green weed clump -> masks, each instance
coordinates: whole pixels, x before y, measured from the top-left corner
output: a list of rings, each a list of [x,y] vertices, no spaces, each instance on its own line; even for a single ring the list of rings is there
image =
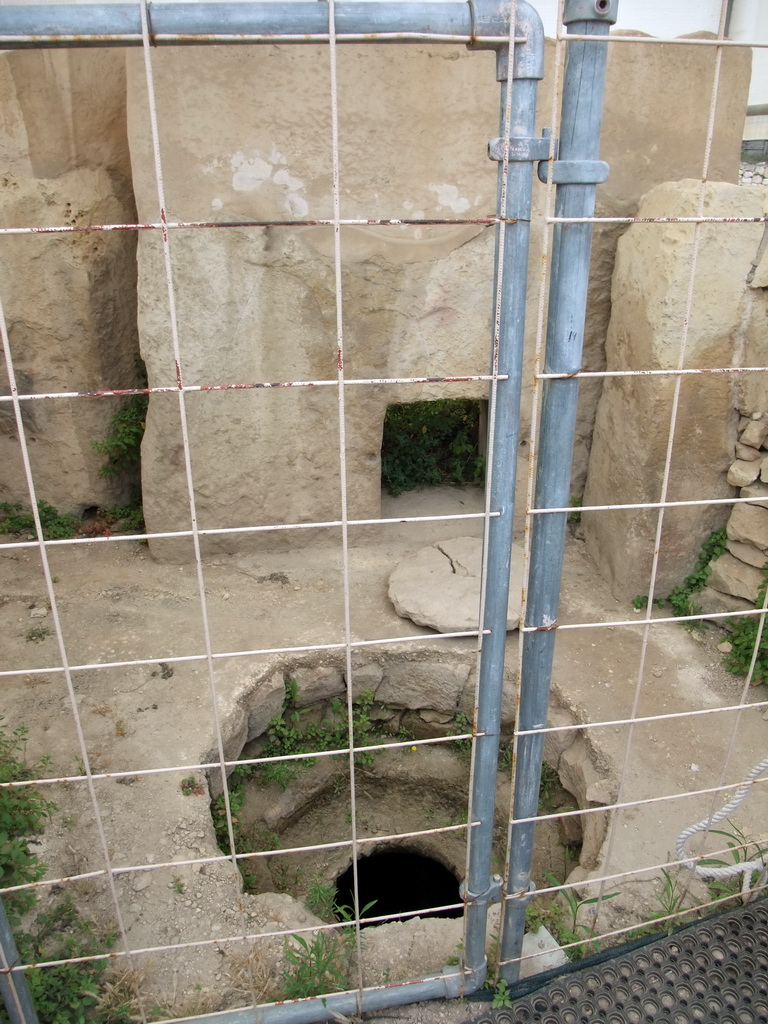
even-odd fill
[[[332,910],[336,921],[349,923],[351,927],[345,927],[332,932],[318,931],[309,939],[297,934],[291,935],[291,941],[286,943],[284,953],[287,963],[283,973],[284,989],[284,998],[295,999],[321,995],[329,992],[346,990],[353,987],[351,976],[352,961],[356,951],[356,934],[352,926],[353,916],[351,908],[333,903]],[[360,909],[361,918],[374,906],[376,901],[372,901]]]
[[[723,663],[728,672],[738,675],[748,675],[759,636],[759,644],[755,661],[752,679],[754,683],[765,682],[768,677],[768,628],[762,625],[763,616],[739,617],[733,621],[731,634],[729,638],[732,648],[731,652],[725,656]],[[758,591],[757,608],[763,608],[765,601],[766,591],[768,587],[768,562],[763,568],[763,580]]]
[[[346,705],[336,698],[331,701],[328,715],[319,722],[304,723],[305,709],[299,708],[296,680],[287,679],[282,712],[272,719],[266,731],[267,741],[262,752],[264,758],[278,758],[294,754],[312,754],[319,751],[342,750],[349,745],[349,736]],[[280,848],[279,835],[245,827],[239,817],[245,796],[245,785],[252,779],[267,783],[275,783],[285,789],[317,762],[309,755],[292,761],[276,760],[272,763],[236,766],[227,779],[236,854]],[[357,747],[377,743],[382,739],[370,717],[374,696],[373,691],[362,691],[353,705],[353,744]],[[222,852],[230,854],[230,845],[224,796],[222,793],[210,804],[217,842]],[[254,884],[254,868],[247,859],[238,862],[246,887],[249,891]],[[361,765],[372,764],[376,751],[358,750],[355,756],[356,762]]]
[[[73,516],[60,512],[46,501],[42,499],[36,502],[45,540],[67,539],[74,536],[78,525],[78,520]],[[31,532],[37,537],[34,518],[31,512],[24,511],[23,506],[18,503],[1,502],[0,507],[0,533],[14,533]]]
[[[485,461],[479,452],[479,428],[480,406],[478,401],[469,399],[442,399],[389,406],[385,415],[381,457],[382,482],[391,495],[396,495],[422,485],[433,486],[444,484],[483,484]]]
[[[673,615],[678,617],[696,615],[702,610],[692,599],[694,594],[703,590],[711,573],[710,563],[722,555],[726,549],[727,535],[724,529],[713,532],[707,540],[703,543],[692,572],[681,584],[674,588],[666,598],[658,598],[653,602],[659,606],[669,605]],[[639,610],[648,606],[648,595],[639,595],[633,599],[633,606]]]
[[[22,963],[101,955],[114,944],[115,936],[100,933],[82,916],[68,896],[56,900],[29,922],[29,916],[36,906],[38,897],[33,889],[6,893],[4,903]],[[112,999],[109,1011],[103,1006],[102,991],[107,964],[105,959],[87,962],[30,969],[25,974],[41,1024],[130,1024],[132,995],[127,993],[127,999]],[[36,787],[0,788],[0,887],[6,888],[38,881],[45,875],[45,868],[31,848],[35,838],[57,809],[56,803],[47,800]],[[31,763],[26,758],[27,728],[20,727],[9,733],[0,717],[0,782],[20,782],[44,776],[51,763],[47,757]],[[6,1012],[0,1006],[0,1024],[9,1024]]]
[[[109,433],[102,439],[92,443],[94,450],[106,456],[106,461],[99,471],[101,477],[114,478],[133,472],[139,466],[141,443],[145,430],[149,396],[145,394],[136,394],[126,398],[118,410],[111,418]],[[136,357],[136,368],[139,387],[145,388],[148,382],[146,367],[141,357]]]

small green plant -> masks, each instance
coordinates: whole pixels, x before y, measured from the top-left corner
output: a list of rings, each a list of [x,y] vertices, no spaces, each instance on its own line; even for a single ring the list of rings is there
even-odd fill
[[[643,927],[632,932],[633,937],[657,934],[663,932],[669,935],[681,924],[685,921],[683,907],[685,892],[681,891],[677,878],[666,869],[662,868],[662,890],[655,895],[659,908],[650,915],[648,924]]]
[[[182,794],[186,796],[197,795],[203,795],[205,791],[205,785],[193,775],[189,775],[181,780],[180,786]]]
[[[275,783],[285,790],[295,780],[301,776],[314,761],[309,759],[301,761],[278,761],[272,764],[267,764],[262,767],[263,776],[266,781]]]
[[[504,980],[500,980],[495,987],[494,994],[491,1005],[495,1009],[508,1008],[512,1006],[512,1001],[510,995],[510,991],[508,983]]]
[[[175,892],[179,894],[184,894],[186,890],[186,884],[181,876],[174,876],[171,885]]]
[[[285,946],[285,958],[289,962],[283,973],[285,999],[296,999],[320,995],[349,988],[350,983],[347,971],[346,945],[342,937],[334,933],[319,931],[308,941],[303,935],[294,934]]]
[[[459,736],[473,733],[473,728],[466,714],[462,712],[458,712],[454,719],[454,723],[448,731],[448,736]],[[449,745],[458,754],[467,757],[471,754],[472,744],[472,738],[458,739]]]
[[[74,516],[60,512],[47,502],[41,499],[36,503],[45,540],[68,539],[74,536],[79,522]],[[37,537],[34,518],[30,512],[24,512],[21,504],[2,502],[0,506],[0,532],[7,533],[15,533],[30,532]]]
[[[306,899],[306,904],[309,910],[317,916],[321,918],[327,918],[333,915],[335,899],[335,894],[333,886],[316,881],[311,883],[308,889]]]
[[[442,484],[483,484],[485,461],[479,450],[480,402],[469,399],[441,399],[388,406],[385,416],[381,452],[382,482],[391,495],[396,495],[422,485],[431,486]]]
[[[48,627],[41,625],[29,626],[25,634],[25,639],[27,642],[38,643],[42,642],[47,638],[52,635],[52,630]]]
[[[116,720],[115,725],[115,732],[116,736],[121,737],[125,737],[127,734],[127,727],[124,719],[121,718]]]
[[[724,657],[723,666],[730,672],[737,675],[747,675],[751,665],[759,635],[759,644],[755,661],[752,680],[756,683],[763,682],[768,676],[768,628],[761,625],[762,616],[749,616],[732,620],[732,631],[729,639],[732,646],[731,652]],[[762,581],[758,591],[756,606],[761,609],[765,603],[766,588],[768,590],[768,562],[762,569]]]
[[[666,598],[654,599],[654,604],[661,606],[669,605],[674,616],[679,617],[695,615],[702,610],[692,599],[693,595],[703,590],[711,573],[710,563],[722,555],[726,549],[727,537],[725,530],[719,530],[712,533],[703,543],[692,571],[681,584],[674,588]],[[633,606],[640,611],[648,606],[648,595],[638,595],[633,600]]]
[[[598,942],[592,941],[594,933],[594,925],[588,928],[577,921],[582,908],[596,905],[619,896],[620,892],[614,892],[595,897],[580,899],[573,889],[563,888],[561,894],[566,902],[570,919],[563,924],[562,917],[556,926],[555,935],[561,945],[568,946],[574,943],[581,943],[566,951],[571,960],[581,959],[587,952],[599,952],[600,946]],[[552,874],[547,872],[546,877],[550,884],[559,887],[562,883]]]
[[[79,913],[69,896],[57,900],[30,922],[29,918],[38,900],[34,889],[5,893],[4,902],[22,963],[100,955],[114,943],[115,936],[101,933]],[[44,969],[29,969],[26,975],[40,1024],[83,1024],[87,1021],[97,1021],[101,1024],[131,1024],[126,1003],[124,1013],[113,1007],[108,1017],[103,1013],[94,1016],[101,1001],[107,966],[104,960],[62,964]],[[7,888],[38,881],[45,873],[45,867],[31,850],[30,844],[56,810],[56,805],[42,796],[36,787],[0,788],[0,887]],[[0,718],[0,782],[19,782],[46,776],[50,763],[47,757],[31,763],[26,757],[27,729],[20,727],[9,733]],[[7,1024],[8,1016],[0,1008],[0,1023]],[[27,923],[21,928],[22,915]]]
[[[4,888],[37,881],[44,875],[45,869],[30,848],[30,842],[56,810],[56,805],[44,798],[39,790],[33,787],[0,788],[0,887]],[[45,774],[50,762],[48,757],[32,763],[26,761],[27,728],[21,727],[8,734],[0,716],[0,782],[17,782],[35,778]],[[21,915],[35,906],[36,896],[32,890],[24,890],[6,894],[3,900],[12,925],[18,924]]]
[[[83,1024],[87,1021],[109,1022],[109,1024],[129,1024],[130,1018],[126,1004],[118,1015],[115,1007],[108,1019],[102,1014],[94,1016],[100,1001],[100,990],[105,980],[106,962],[101,960],[67,963],[52,967],[27,970],[26,975],[40,1024]],[[97,955],[114,944],[115,936],[101,934],[78,911],[68,895],[36,917],[31,930],[18,932],[15,937],[21,960],[27,962],[43,959],[54,960]],[[0,1014],[0,1020],[7,1020],[4,1014]]]
[[[93,449],[106,457],[106,461],[99,471],[101,477],[114,478],[135,470],[140,461],[140,448],[145,428],[149,396],[145,394],[135,394],[124,399],[119,409],[111,418],[109,433],[102,439],[92,443]],[[147,387],[147,377],[146,368],[142,360],[137,356],[136,365],[139,387]]]
[[[559,805],[559,798],[560,778],[557,770],[546,762],[542,762],[539,793],[539,809],[547,814],[553,812]]]
[[[140,499],[136,499],[131,505],[116,505],[109,508],[99,510],[101,516],[109,527],[119,522],[122,529],[129,531],[142,532],[145,528],[142,505]]]
[[[730,852],[730,860],[717,857],[702,859],[700,865],[720,868],[760,860],[764,863],[768,863],[768,847],[752,840],[728,819],[731,831],[711,829],[709,834],[723,837]],[[736,875],[726,879],[714,879],[709,882],[708,888],[713,899],[724,900],[741,896],[742,875]],[[741,903],[740,898],[735,904]]]
[[[582,505],[582,499],[580,496],[572,495],[570,499],[570,507],[576,510],[568,514],[568,523],[574,526],[581,523],[582,515],[580,510]]]

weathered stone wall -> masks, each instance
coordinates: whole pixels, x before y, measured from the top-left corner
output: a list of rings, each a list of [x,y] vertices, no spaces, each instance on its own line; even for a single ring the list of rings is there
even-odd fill
[[[685,326],[686,304],[697,228],[691,224],[633,224],[620,240],[613,279],[612,312],[606,347],[609,370],[656,370],[677,368],[685,340],[684,369],[766,365],[768,357],[765,323],[768,310],[764,289],[747,287],[746,278],[763,232],[760,224],[701,224],[690,318]],[[598,408],[584,502],[588,506],[660,501],[675,390],[680,390],[666,499],[672,501],[730,497],[737,493],[727,475],[733,461],[739,421],[737,409],[750,415],[766,386],[761,374],[709,374],[679,377],[671,375],[606,378]],[[658,511],[618,510],[582,514],[588,550],[616,593],[621,599],[648,593]],[[701,506],[666,509],[659,553],[657,596],[664,596],[690,572],[701,545],[711,531],[726,524],[730,506]],[[720,184],[706,186],[705,217],[763,217],[766,198],[763,189]],[[639,217],[695,216],[701,183],[689,180],[661,185],[643,197]]]
[[[4,131],[0,139],[3,172],[0,181],[0,226],[17,227],[134,222],[135,215],[126,129],[124,55],[117,50],[6,53],[0,56],[0,100]],[[18,385],[24,393],[75,392],[132,386],[136,379],[136,238],[131,232],[5,237],[0,246],[0,287]],[[23,415],[38,495],[65,512],[78,514],[92,505],[108,506],[127,498],[130,482],[99,477],[104,458],[91,445],[107,435],[117,399],[98,401],[30,401],[23,403]],[[29,504],[12,409],[5,402],[0,408],[0,500]],[[0,390],[9,393],[4,360],[0,372]]]
[[[159,51],[156,70],[170,214],[177,218],[230,220],[330,215],[330,120],[326,54],[304,49],[271,48],[254,55],[242,50]],[[495,208],[495,167],[482,157],[487,139],[496,133],[498,93],[491,54],[469,54],[462,48],[343,47],[340,53],[342,217],[485,216]],[[175,282],[180,295],[184,373],[189,382],[334,378],[335,316],[330,231],[276,229],[220,232],[213,240],[173,235]],[[485,373],[490,332],[492,230],[347,228],[342,233],[348,377]],[[336,395],[331,388],[225,394],[189,405],[201,524],[222,525],[339,517]],[[600,191],[598,213],[632,215],[643,192],[659,181],[700,170],[715,54],[708,49],[622,44],[611,51],[602,155],[612,164],[612,177]],[[447,395],[480,394],[476,386],[452,385],[442,389],[361,387],[346,390],[351,515],[372,518],[379,514],[381,433],[386,403]],[[149,419],[144,460],[145,507],[152,530],[187,525],[175,403],[155,401]],[[142,345],[153,384],[173,381],[157,239],[144,236],[140,243]],[[737,181],[740,123],[750,71],[747,53],[728,50],[710,175]],[[603,368],[613,255],[620,228],[610,225],[596,233],[585,356],[587,368]],[[156,217],[140,57],[132,53],[129,62],[131,146],[140,216]],[[574,470],[574,489],[584,480],[599,382],[583,389]],[[539,105],[541,126],[551,117],[551,53]],[[529,324],[534,324],[539,281],[533,274],[529,288]],[[656,85],[665,80],[677,97],[674,112]],[[535,231],[531,265],[536,266],[542,237]],[[165,545],[165,553],[185,557],[186,545]],[[536,187],[536,216],[543,210],[544,189]],[[530,416],[530,395],[525,394],[523,418]],[[191,126],[190,110],[206,112]],[[251,100],[269,94],[268,108]]]
[[[157,49],[153,54],[169,215],[173,218],[232,221],[332,214],[328,56],[323,47]],[[485,156],[486,141],[497,133],[498,90],[492,53],[469,53],[461,46],[343,46],[339,52],[342,217],[484,217],[494,211],[496,167]],[[183,374],[188,384],[334,378],[336,325],[331,232],[318,228],[242,228],[206,232],[174,231],[172,243]],[[469,228],[344,228],[342,234],[347,377],[464,375],[487,371],[490,327],[493,230]],[[335,387],[190,394],[187,405],[199,520],[202,527],[336,519],[339,514],[338,417]],[[100,53],[103,102],[84,102],[86,64],[95,54],[10,54],[0,59],[0,81],[12,99],[7,142],[21,173],[47,178],[101,163],[122,207],[98,216],[129,220],[127,180],[141,220],[158,219],[141,53]],[[715,55],[711,48],[628,44],[611,47],[602,154],[612,165],[611,179],[599,190],[598,214],[633,214],[642,194],[659,181],[700,173]],[[381,430],[388,402],[483,393],[482,385],[355,387],[345,390],[350,514],[372,518],[379,513]],[[176,396],[153,396],[142,454],[146,522],[152,532],[188,528],[189,520]],[[112,269],[88,287],[109,290],[115,310],[92,343],[66,346],[81,371],[63,371],[56,389],[81,390],[81,381],[104,377],[101,350],[126,350],[120,374],[133,383],[135,287],[131,269],[119,272],[117,255]],[[144,232],[138,242],[138,317],[141,346],[152,386],[175,383],[161,251],[157,234]],[[724,52],[710,178],[737,181],[741,126],[749,79],[749,50]],[[614,253],[621,226],[609,225],[596,231],[584,365],[603,368]],[[40,495],[73,510],[94,503],[91,440],[105,431],[91,424],[74,443],[62,485],[53,485],[59,467],[39,465]],[[574,469],[574,491],[579,492],[585,473],[600,382],[588,382],[582,391]],[[551,121],[552,48],[539,101],[539,126]],[[539,283],[535,272],[529,286],[529,334],[532,341]],[[155,554],[185,558],[191,549],[184,543],[152,547]],[[30,388],[49,387],[40,367],[25,367]],[[71,128],[45,135],[49,108]],[[45,223],[60,223],[64,212],[41,203]],[[538,267],[542,232],[534,231],[531,266]],[[544,187],[535,186],[535,217],[543,212]],[[114,406],[93,402],[106,423]],[[19,286],[18,307],[36,300]],[[530,417],[530,394],[525,393],[523,432]],[[19,155],[28,151],[37,161],[28,167]],[[62,166],[51,165],[51,154],[64,153]]]

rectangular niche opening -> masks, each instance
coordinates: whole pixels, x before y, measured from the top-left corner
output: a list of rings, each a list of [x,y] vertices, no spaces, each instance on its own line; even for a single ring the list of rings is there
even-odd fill
[[[487,401],[481,399],[457,398],[412,402],[387,406],[384,422],[381,455],[381,476],[382,490],[394,496],[418,487],[433,487],[450,485],[482,487],[484,483],[487,424]]]

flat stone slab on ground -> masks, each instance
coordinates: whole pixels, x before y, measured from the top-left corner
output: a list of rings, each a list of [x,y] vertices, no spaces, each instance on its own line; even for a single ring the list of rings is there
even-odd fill
[[[479,622],[480,581],[482,558],[482,542],[479,538],[460,537],[425,547],[397,564],[391,574],[389,581],[389,597],[399,615],[443,633],[476,630]],[[513,544],[507,624],[507,631],[518,628],[522,599],[522,581],[523,551],[522,546]]]

